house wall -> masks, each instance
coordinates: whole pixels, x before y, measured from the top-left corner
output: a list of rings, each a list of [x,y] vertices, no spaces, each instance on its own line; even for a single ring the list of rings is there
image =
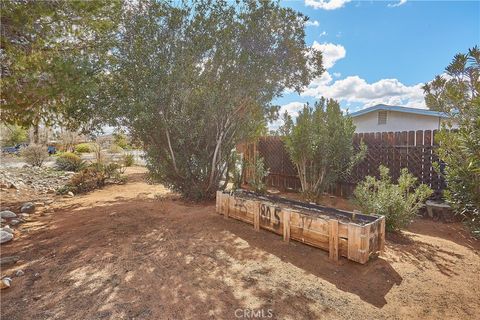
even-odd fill
[[[392,111],[387,111],[387,123],[378,125],[378,111],[376,111],[361,115],[353,118],[353,121],[356,126],[355,133],[378,132],[386,132],[426,130],[435,130],[440,129],[441,124],[444,120],[439,117]],[[455,123],[452,128],[458,127]]]

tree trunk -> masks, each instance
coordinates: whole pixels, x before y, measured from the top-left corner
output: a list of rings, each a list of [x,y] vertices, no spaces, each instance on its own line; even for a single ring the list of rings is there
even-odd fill
[[[33,142],[36,144],[40,143],[39,142],[39,125],[38,120],[34,125],[33,138]]]

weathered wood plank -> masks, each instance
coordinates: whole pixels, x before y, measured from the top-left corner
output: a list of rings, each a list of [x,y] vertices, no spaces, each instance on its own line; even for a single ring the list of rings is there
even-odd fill
[[[290,211],[286,210],[285,210],[283,212],[283,239],[284,241],[289,242],[290,238]]]
[[[339,240],[338,233],[338,220],[330,220],[329,223],[330,228],[329,247],[329,256],[331,260],[338,261],[338,238]]]

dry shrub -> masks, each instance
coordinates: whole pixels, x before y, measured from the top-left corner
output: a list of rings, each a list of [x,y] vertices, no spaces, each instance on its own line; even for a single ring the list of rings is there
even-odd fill
[[[32,144],[23,149],[21,153],[24,158],[25,162],[30,165],[40,167],[44,164],[43,163],[48,157],[49,156],[47,150],[44,146],[36,144]]]

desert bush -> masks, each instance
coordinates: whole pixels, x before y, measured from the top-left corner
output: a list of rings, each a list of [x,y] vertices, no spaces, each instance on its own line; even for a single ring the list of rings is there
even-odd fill
[[[30,165],[35,166],[41,167],[43,163],[48,157],[49,156],[46,147],[36,144],[32,144],[23,149],[21,153],[24,158],[25,162]]]
[[[58,193],[66,193],[69,191],[76,193],[85,193],[102,187],[110,183],[124,183],[126,177],[122,176],[123,168],[119,163],[110,163],[106,164],[102,163],[94,163],[80,171],[73,176],[64,188],[60,189]]]
[[[80,143],[75,146],[75,152],[80,153],[87,153],[92,152],[92,149],[90,144],[88,143]]]
[[[266,192],[266,185],[264,182],[264,178],[269,175],[269,170],[266,168],[263,157],[258,157],[254,163],[249,163],[248,166],[251,171],[251,177],[248,182],[250,187],[256,192],[262,194]]]
[[[364,181],[360,182],[357,186],[354,192],[355,199],[364,214],[373,214],[385,216],[387,230],[391,231],[395,231],[406,227],[414,217],[422,206],[424,202],[433,192],[429,187],[423,184],[416,185],[417,179],[404,168],[402,170],[397,184],[392,183],[389,173],[389,169],[384,166],[379,166],[380,175],[380,179],[371,176],[367,176]]]
[[[135,161],[134,159],[134,155],[132,154],[125,154],[123,157],[123,164],[125,167],[129,167],[133,166]]]
[[[70,171],[74,171],[76,172],[80,170],[85,166],[85,162],[81,160],[81,158],[77,155],[71,152],[65,152],[58,156],[56,160],[56,166],[59,170]]]
[[[112,153],[117,154],[123,152],[123,148],[115,144],[112,144],[109,149],[109,152]]]
[[[85,168],[73,176],[72,177],[67,185],[67,191],[72,191],[75,193],[82,193],[94,190],[95,189],[103,187],[105,185],[106,177],[102,171],[93,166],[88,166],[90,167]]]

